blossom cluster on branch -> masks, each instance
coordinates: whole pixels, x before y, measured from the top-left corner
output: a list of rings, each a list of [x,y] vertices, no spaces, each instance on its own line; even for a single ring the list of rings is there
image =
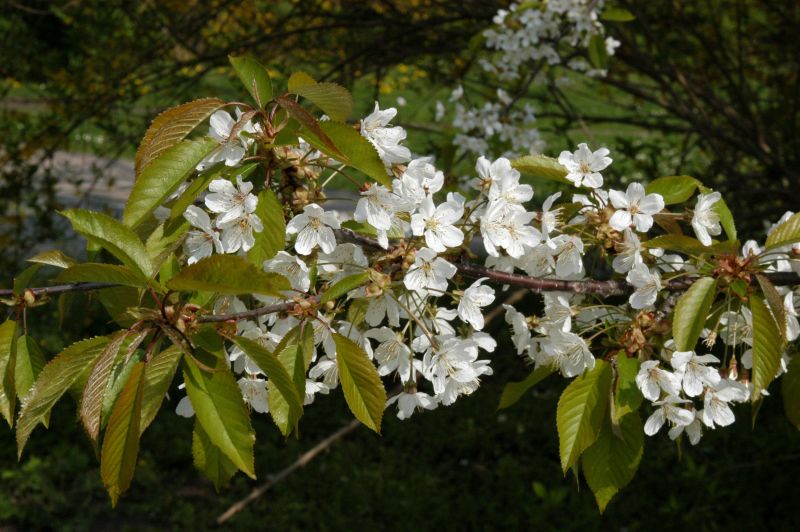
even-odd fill
[[[472,178],[465,187],[437,168],[435,159],[415,156],[405,144],[406,130],[393,124],[397,110],[379,108],[351,125],[352,97],[344,88],[296,72],[284,91],[276,90],[265,68],[251,57],[231,57],[232,66],[256,103],[251,105],[206,98],[167,110],[155,119],[137,151],[137,178],[121,220],[77,208],[62,213],[89,244],[91,261],[81,263],[56,250],[36,255],[4,299],[17,313],[0,327],[1,414],[12,424],[16,418],[20,454],[35,426],[46,421],[53,404],[71,388],[80,389],[80,419],[90,439],[100,448],[101,475],[114,503],[131,483],[141,434],[158,412],[180,366],[184,392],[176,414],[194,418],[193,451],[196,466],[220,486],[238,470],[254,477],[252,414],[269,415],[284,436],[296,432],[305,409],[321,395],[342,392],[355,418],[378,433],[387,406],[401,419],[453,403],[473,393],[491,374],[499,340],[486,332],[487,314],[502,304],[515,353],[533,367],[526,381],[508,384],[500,405],[506,408],[544,378],[556,373],[569,380],[556,409],[563,471],[580,466],[601,507],[632,478],[642,454],[643,438],[668,425],[670,437],[698,442],[703,431],[734,422],[733,403],[762,400],[774,378],[785,373],[784,400],[797,402],[798,287],[800,283],[800,214],[786,213],[767,233],[765,242],[739,242],[733,217],[721,195],[690,176],[670,176],[615,189],[603,177],[612,163],[611,150],[582,143],[554,158],[534,154],[516,159],[477,157]],[[62,269],[56,281],[93,289],[120,330],[111,335],[78,341],[47,363],[27,331],[27,310],[47,302],[48,290],[32,288],[32,279],[44,264]],[[502,302],[508,284],[528,288],[534,296],[525,307]],[[541,199],[533,188],[542,178],[558,182],[561,191]],[[349,206],[333,210],[330,200],[343,195]],[[208,122],[208,135],[190,135]],[[400,391],[389,398],[386,389],[394,382]],[[797,409],[786,412],[800,426]]]

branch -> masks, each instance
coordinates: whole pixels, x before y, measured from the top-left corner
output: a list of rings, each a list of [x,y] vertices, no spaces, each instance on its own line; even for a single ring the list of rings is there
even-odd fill
[[[227,314],[211,315],[201,316],[197,318],[197,322],[204,323],[234,321],[245,319],[255,318],[264,315],[287,311],[292,309],[299,304],[295,301],[282,303],[258,308],[242,312]],[[305,299],[310,303],[319,303],[322,294]]]
[[[624,280],[599,280],[591,279],[571,281],[536,277],[493,270],[478,264],[462,262],[455,264],[458,270],[464,277],[475,278],[486,277],[495,282],[527,288],[537,292],[572,292],[582,294],[593,294],[605,297],[626,295],[632,293],[635,288]],[[291,310],[299,303],[291,301],[237,313],[202,316],[198,317],[198,322],[207,323],[253,318],[269,314]],[[89,282],[57,285],[49,287],[35,287],[27,289],[36,295],[53,294],[75,291],[84,291],[121,286],[111,283]],[[768,272],[763,274],[774,286],[789,286],[800,285],[800,275],[793,272]],[[683,277],[675,279],[666,280],[663,289],[672,292],[686,290],[696,281],[698,277]],[[343,228],[339,233],[364,244],[378,247],[377,241]],[[2,289],[0,293],[0,297],[14,296],[13,289]],[[322,298],[320,294],[306,299],[309,303],[316,304]],[[751,283],[755,284],[756,280],[753,276]]]
[[[351,421],[319,442],[308,451],[300,456],[290,465],[273,476],[265,483],[252,491],[248,496],[232,505],[222,514],[217,519],[217,524],[220,525],[226,522],[236,514],[241,511],[249,504],[260,497],[270,489],[300,468],[305,466],[317,456],[321,452],[329,447],[342,438],[356,429],[361,423],[356,419],[352,419]]]
[[[93,282],[80,282],[78,283],[73,283],[57,285],[46,287],[36,287],[25,289],[31,291],[35,296],[44,295],[50,295],[76,291],[84,291],[121,286],[113,283]],[[0,289],[0,297],[10,297],[15,295],[13,289]]]

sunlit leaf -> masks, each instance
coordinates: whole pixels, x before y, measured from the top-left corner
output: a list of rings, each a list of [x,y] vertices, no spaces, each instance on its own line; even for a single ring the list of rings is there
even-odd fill
[[[148,279],[154,274],[154,269],[141,240],[132,230],[114,219],[104,214],[78,209],[73,209],[62,213],[72,224],[74,231],[83,236],[91,243],[101,246],[133,271]]]
[[[624,351],[621,351],[616,358],[616,377],[614,387],[614,399],[613,408],[611,412],[611,420],[614,425],[619,425],[621,419],[627,415],[638,410],[643,400],[643,396],[636,383],[635,379],[639,369],[639,362],[637,358],[626,356]]]
[[[601,360],[596,360],[595,368],[575,378],[566,388],[559,399],[557,409],[557,423],[562,471],[566,474],[577,461],[583,451],[593,444],[601,431],[603,421],[606,417],[609,401],[609,395],[612,379],[612,371],[610,365]]]
[[[285,366],[276,354],[284,355],[284,353],[291,355],[299,353],[299,357],[290,355],[292,365],[301,370],[300,374],[305,385],[305,376],[302,350],[304,346],[302,342],[295,342],[283,347],[281,351],[274,354],[256,342],[240,335],[232,341],[266,374],[270,388],[270,396],[275,401],[270,401],[271,413],[273,408],[278,407],[278,399],[287,406],[286,419],[282,420],[275,416],[277,412],[273,412],[276,423],[284,434],[288,435],[296,426],[303,412],[303,395],[299,394],[293,381]],[[311,340],[310,348],[313,349],[313,338],[312,327],[307,324],[305,328],[309,331],[307,335]]]
[[[386,401],[386,392],[377,370],[362,348],[348,338],[340,334],[334,332],[333,336],[336,346],[336,359],[342,388],[347,403],[351,411],[359,421],[374,431],[380,433],[381,423]]]
[[[16,435],[18,451],[20,457],[31,432],[38,424],[44,422],[53,406],[83,373],[91,367],[110,339],[106,337],[96,337],[83,340],[70,345],[57,356],[46,364],[28,395],[23,401],[22,408],[18,419]]]
[[[173,146],[188,136],[194,129],[225,104],[222,100],[215,98],[203,98],[172,107],[159,114],[152,122],[141,141],[137,150],[135,160],[135,172],[137,177],[145,167],[167,149]]]
[[[255,479],[253,450],[255,437],[250,421],[249,414],[240,389],[226,362],[217,365],[213,373],[204,372],[190,357],[184,357],[184,380],[186,384],[186,390],[198,421],[214,445],[218,447],[232,463],[250,477]]]
[[[230,55],[229,60],[241,82],[256,102],[258,106],[263,108],[272,98],[272,85],[270,77],[266,69],[252,55],[236,56]]]
[[[510,162],[513,167],[521,172],[535,177],[558,181],[564,183],[571,183],[565,178],[569,171],[555,159],[544,155],[528,155],[516,159]]]
[[[672,328],[676,351],[689,351],[694,349],[701,334],[716,294],[717,280],[710,277],[703,277],[694,282],[688,290],[679,298],[675,308]]]
[[[14,375],[17,396],[22,400],[26,397],[37,378],[46,364],[46,360],[44,354],[41,350],[33,337],[24,334],[17,339],[16,344],[16,363]]]
[[[125,266],[101,263],[82,263],[71,266],[64,270],[56,278],[56,282],[62,283],[98,282],[140,288],[146,288],[151,285],[144,277]]]
[[[16,322],[8,318],[0,327],[0,412],[11,427],[13,425],[16,401],[16,388],[15,375],[17,351],[17,335]]]
[[[796,213],[782,223],[769,234],[766,241],[766,250],[769,250],[795,243],[800,242],[800,213]]]
[[[369,274],[368,270],[363,272],[347,276],[341,279],[327,289],[322,295],[319,303],[324,304],[329,301],[332,301],[365,284],[369,279]]]
[[[147,165],[138,176],[131,192],[123,213],[123,223],[129,227],[135,227],[139,225],[146,219],[174,193],[190,174],[196,171],[196,166],[207,156],[220,146],[213,138],[205,137],[195,140],[184,140],[166,149],[154,160]]]
[[[646,186],[646,194],[658,193],[663,197],[665,205],[670,205],[682,203],[688,200],[694,193],[701,184],[697,179],[689,176],[682,175],[680,176],[667,176],[656,179]]]
[[[201,291],[232,295],[247,294],[260,294],[268,296],[283,297],[280,291],[291,289],[289,282],[284,276],[273,273],[265,272],[243,258],[235,255],[214,255],[185,268],[168,282],[167,286],[173,290],[188,291]]]
[[[749,306],[752,313],[753,340],[752,363],[752,378],[753,388],[751,396],[754,402],[760,399],[762,390],[766,390],[778,372],[783,348],[782,335],[772,315],[761,298],[756,295],[750,295]]]
[[[195,422],[192,439],[192,454],[195,467],[207,478],[213,483],[217,491],[228,484],[230,480],[237,471],[237,467],[234,463],[230,461],[220,449],[214,445],[209,437],[198,422]]]
[[[146,364],[145,369],[140,431],[143,432],[152,422],[155,418],[167,393],[172,382],[182,354],[181,350],[175,346],[171,346],[157,354]]]
[[[122,391],[113,408],[104,437],[101,453],[101,477],[111,499],[112,506],[116,506],[119,496],[128,489],[133,478],[139,449],[141,407],[143,386],[144,362],[139,362],[134,366]]]
[[[635,475],[643,454],[644,444],[644,435],[643,428],[639,415],[634,413],[621,419],[618,434],[613,431],[610,423],[606,421],[595,442],[582,454],[582,467],[587,483],[594,494],[601,513],[605,510],[607,505],[617,492],[629,483]]]

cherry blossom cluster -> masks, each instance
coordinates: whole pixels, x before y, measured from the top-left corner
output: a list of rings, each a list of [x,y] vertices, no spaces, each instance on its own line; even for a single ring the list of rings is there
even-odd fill
[[[538,3],[513,3],[506,9],[500,9],[493,19],[493,26],[484,32],[485,51],[479,59],[480,67],[498,87],[494,96],[481,98],[482,105],[467,102],[462,85],[452,92],[447,105],[439,100],[436,104],[436,120],[442,120],[447,114],[450,106],[451,125],[459,131],[452,140],[456,146],[467,153],[478,154],[493,153],[492,144],[503,146],[498,154],[508,157],[521,154],[542,152],[545,145],[535,124],[536,118],[532,105],[508,94],[518,92],[520,79],[531,76],[527,83],[543,83],[545,79],[535,73],[541,70],[537,65],[559,66],[591,76],[603,76],[604,70],[593,68],[586,59],[575,54],[575,50],[586,50],[593,36],[603,36],[605,31],[600,19],[605,2],[590,0],[561,0]],[[605,37],[605,50],[608,57],[613,55],[620,42],[610,37]]]
[[[484,332],[487,309],[498,297],[487,276],[468,284],[458,273],[458,263],[465,256],[483,255],[488,272],[519,273],[542,279],[577,281],[591,279],[598,269],[597,261],[634,288],[631,294],[612,304],[596,295],[571,292],[545,292],[540,315],[527,316],[510,305],[504,305],[514,350],[533,364],[573,378],[595,367],[596,358],[609,356],[604,339],[642,360],[636,383],[654,409],[644,428],[652,436],[668,422],[672,439],[685,432],[693,444],[700,440],[702,429],[728,425],[735,420],[729,404],[748,400],[751,388],[744,368],[751,366],[752,319],[746,306],[734,304],[721,314],[716,327],[702,335],[709,350],[719,338],[726,346],[724,361],[709,352],[675,351],[671,338],[656,344],[651,339],[670,337],[654,317],[667,298],[669,281],[697,273],[697,266],[684,256],[645,245],[658,217],[684,220],[704,246],[722,233],[718,192],[699,193],[692,209],[674,213],[666,211],[664,198],[634,181],[623,190],[604,188],[604,173],[612,163],[608,149],[579,144],[575,151],[563,151],[557,161],[567,170],[565,179],[575,191],[570,201],[559,203],[562,191],[534,203],[534,190],[506,158],[477,160],[468,199],[455,191],[445,191],[445,178],[430,159],[415,157],[403,143],[407,135],[403,127],[390,125],[397,111],[378,107],[361,121],[359,131],[375,148],[391,178],[391,186],[366,182],[348,213],[326,210],[322,192],[295,209],[286,226],[286,248],[263,264],[263,270],[286,276],[292,288],[281,299],[254,295],[250,301],[227,296],[216,301],[214,313],[223,314],[289,301],[358,274],[367,273],[365,284],[349,291],[345,299],[319,307],[313,320],[315,350],[306,379],[306,405],[339,386],[334,331],[359,344],[386,380],[400,383],[402,391],[390,398],[389,405],[397,403],[399,419],[409,418],[417,409],[433,409],[475,392],[484,376],[493,374],[488,356],[496,350],[496,340]],[[238,176],[235,183],[225,178],[212,180],[201,205],[189,206],[183,216],[196,228],[184,243],[185,260],[189,265],[215,253],[246,253],[263,225],[255,214],[258,201],[249,182]],[[238,346],[227,350],[244,398],[255,412],[268,412],[267,378]],[[297,316],[277,313],[237,322],[237,333],[273,351],[288,332],[300,323]],[[220,141],[220,149],[211,156],[236,169],[245,157],[249,141],[246,135],[230,141],[233,118],[219,110],[211,119],[212,136]],[[742,259],[763,261],[765,271],[800,271],[796,253],[790,248],[764,255],[754,241],[744,245]],[[299,165],[312,181],[329,165],[327,158],[298,139],[288,160]],[[800,333],[797,317],[798,294],[782,287],[788,339],[795,340]],[[177,406],[180,416],[194,414],[187,396]]]

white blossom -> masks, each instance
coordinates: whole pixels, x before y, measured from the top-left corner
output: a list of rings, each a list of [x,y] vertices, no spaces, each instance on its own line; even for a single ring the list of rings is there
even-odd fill
[[[645,265],[640,263],[633,267],[627,274],[626,279],[629,283],[635,287],[635,291],[629,298],[629,302],[632,308],[637,309],[643,309],[652,306],[656,301],[658,294],[662,287],[660,274],[655,270],[651,270]]]
[[[223,247],[218,234],[212,227],[210,219],[207,213],[198,207],[191,205],[186,210],[183,215],[186,220],[194,227],[198,229],[189,232],[184,243],[184,249],[187,255],[187,264],[191,265],[204,258],[211,256],[214,252],[223,253]]]
[[[300,255],[309,255],[318,245],[324,253],[332,253],[337,245],[333,229],[339,229],[340,225],[334,213],[325,212],[318,204],[309,204],[304,207],[303,213],[297,215],[289,221],[286,227],[287,235],[297,234],[294,248]]]
[[[484,317],[480,309],[491,304],[495,298],[494,291],[491,287],[480,284],[489,278],[480,278],[464,291],[458,305],[458,314],[461,319],[469,324],[476,330],[481,330],[484,325]]]
[[[700,356],[696,355],[694,351],[675,351],[672,355],[671,364],[674,369],[682,375],[682,383],[683,389],[687,396],[692,397],[700,396],[706,386],[715,386],[720,380],[719,372],[715,368],[705,365],[714,362],[719,364],[719,358],[709,354]]]
[[[690,403],[691,402],[674,395],[670,395],[662,400],[652,403],[658,407],[647,419],[644,426],[644,432],[649,436],[656,434],[668,419],[674,425],[680,425],[687,426],[693,422],[695,418],[695,414],[691,411],[678,405]]]
[[[646,194],[643,184],[634,182],[629,185],[625,193],[615,190],[609,191],[609,197],[612,205],[617,209],[609,221],[609,226],[621,232],[632,225],[638,232],[648,232],[653,224],[653,215],[661,211],[664,207],[664,199],[659,193]]]
[[[409,393],[404,391],[399,394],[391,398],[387,402],[387,407],[397,402],[398,406],[398,412],[397,417],[402,420],[410,418],[417,409],[432,410],[438,406],[436,399],[423,392],[419,392]]]
[[[656,401],[660,398],[662,389],[668,395],[679,395],[681,386],[681,378],[677,375],[660,368],[658,361],[652,360],[642,362],[639,372],[636,377],[636,383],[645,398],[651,401]]]
[[[253,411],[260,413],[268,413],[267,381],[262,378],[245,376],[238,380],[238,385],[245,401]]]
[[[438,294],[444,293],[447,290],[448,280],[454,276],[456,272],[456,267],[442,258],[437,256],[436,252],[428,247],[417,250],[414,263],[409,269],[404,278],[404,284],[407,289],[420,293],[422,295],[427,295],[432,291]]]
[[[701,194],[698,196],[691,223],[693,229],[698,239],[704,245],[709,247],[712,243],[711,236],[720,235],[722,230],[720,223],[720,217],[713,205],[721,199],[721,195],[718,191],[707,194]]]
[[[252,193],[253,183],[243,181],[241,176],[237,176],[237,186],[227,179],[214,179],[209,186],[210,193],[205,196],[205,204],[210,211],[220,214],[215,221],[218,228],[226,224],[237,221],[248,214],[255,213],[259,199]]]
[[[612,159],[608,156],[610,152],[605,147],[592,152],[586,143],[580,143],[576,152],[562,151],[558,159],[559,163],[567,168],[568,173],[565,177],[576,186],[582,186],[590,188],[600,188],[603,184],[603,178],[601,172],[612,163]]]
[[[380,109],[377,101],[373,113],[362,119],[360,131],[363,136],[372,143],[381,159],[387,167],[393,164],[408,162],[411,158],[411,151],[400,144],[406,139],[406,131],[401,126],[390,127],[389,124],[398,112],[395,108]]]
[[[411,226],[414,236],[420,236],[424,235],[427,246],[438,252],[444,252],[447,248],[460,247],[465,237],[461,230],[453,225],[463,216],[463,207],[449,202],[442,203],[438,206],[434,205],[432,197],[428,195],[419,206],[419,213],[412,215]]]

